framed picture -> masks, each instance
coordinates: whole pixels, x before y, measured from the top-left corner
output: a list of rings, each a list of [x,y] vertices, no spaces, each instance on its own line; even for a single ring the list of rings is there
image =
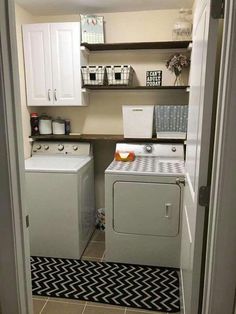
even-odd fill
[[[162,84],[162,71],[160,70],[154,70],[152,71],[146,71],[146,86],[161,86]]]
[[[102,16],[90,15],[80,15],[81,19],[81,36],[82,34],[81,42],[84,43],[104,43],[104,19]]]

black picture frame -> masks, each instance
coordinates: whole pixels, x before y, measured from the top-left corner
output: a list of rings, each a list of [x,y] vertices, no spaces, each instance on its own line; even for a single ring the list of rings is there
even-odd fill
[[[146,71],[146,86],[162,86],[162,70],[153,70],[151,71]]]

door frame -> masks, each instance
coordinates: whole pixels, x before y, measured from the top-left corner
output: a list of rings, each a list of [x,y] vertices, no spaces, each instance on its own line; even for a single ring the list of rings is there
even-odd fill
[[[27,234],[25,230],[24,215],[22,209],[24,198],[23,188],[24,184],[23,167],[23,147],[19,101],[20,97],[16,48],[15,21],[14,5],[13,0],[0,0],[0,33],[2,45],[0,47],[3,56],[4,64],[3,72],[4,86],[4,102],[0,106],[0,123],[1,129],[0,138],[1,144],[0,163],[1,167],[0,185],[4,187],[4,198],[1,193],[0,204],[1,208],[0,217],[0,239],[5,239],[0,248],[0,267],[1,271],[0,290],[0,313],[28,314],[32,313],[29,289],[29,284],[26,274],[30,277],[29,267],[25,267],[24,259],[27,254]],[[236,132],[236,125],[233,118],[236,114],[235,99],[236,67],[236,53],[235,40],[231,40],[236,32],[236,12],[233,1],[226,0],[227,3],[231,3],[231,12],[226,12],[226,18],[231,18],[225,26],[229,28],[228,36],[224,41],[227,59],[222,67],[221,79],[225,81],[218,99],[220,104],[217,119],[217,131],[213,170],[213,182],[211,198],[211,213],[212,221],[208,235],[208,242],[203,313],[216,314],[215,310],[219,306],[225,310],[229,303],[233,312],[234,290],[235,284],[232,279],[235,273],[234,267],[229,268],[233,272],[227,272],[228,277],[221,278],[226,265],[236,265],[235,246],[235,209],[231,205],[236,203],[235,194],[232,188],[236,186],[236,176],[232,175],[235,168],[236,152],[236,144],[234,136]],[[227,291],[227,295],[222,299],[222,291]],[[221,289],[218,289],[220,281]]]
[[[220,71],[217,107],[216,126],[214,152],[213,161],[211,193],[209,211],[209,226],[207,240],[206,263],[202,313],[215,314],[225,313],[232,314],[236,314],[236,247],[235,243],[236,235],[236,229],[235,225],[236,219],[236,195],[235,191],[236,181],[236,143],[235,139],[236,129],[235,119],[236,115],[236,108],[235,104],[236,94],[236,43],[235,39],[236,33],[236,5],[235,1],[225,0],[225,12],[221,62]]]
[[[24,195],[24,174],[23,141],[21,121],[20,91],[19,84],[18,61],[16,39],[15,16],[15,5],[13,0],[1,0],[0,3],[0,141],[1,145],[0,152],[0,167],[1,171],[0,180],[0,284],[0,313],[30,314],[33,312],[32,307],[31,281],[30,278],[30,259],[29,252],[28,231],[26,225],[26,219]]]

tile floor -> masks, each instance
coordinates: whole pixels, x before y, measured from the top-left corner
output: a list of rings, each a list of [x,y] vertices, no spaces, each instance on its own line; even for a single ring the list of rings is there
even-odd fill
[[[111,305],[109,305],[98,303],[79,301],[71,299],[69,300],[65,299],[55,298],[42,297],[34,296],[33,299],[34,314],[99,314],[158,314],[166,314],[162,312],[147,311]],[[86,260],[99,261],[103,261],[105,253],[105,233],[101,231],[96,230],[93,235],[90,242],[83,255],[82,259]]]

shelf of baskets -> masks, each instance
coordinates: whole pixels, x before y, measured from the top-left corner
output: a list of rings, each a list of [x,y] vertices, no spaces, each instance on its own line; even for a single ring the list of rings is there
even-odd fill
[[[112,43],[96,44],[92,44],[84,43],[81,45],[82,49],[84,48],[88,50],[89,51],[97,51],[118,50],[129,50],[150,49],[165,49],[169,50],[176,49],[191,49],[191,45],[192,41],[164,41],[160,42],[141,42],[119,43]]]
[[[83,82],[82,93],[86,94],[91,91],[150,91],[154,92],[165,91],[176,91],[189,92],[189,86],[186,85],[182,86],[161,86],[132,86],[132,80],[134,69],[130,65],[98,66],[88,65],[89,61],[86,65],[81,67]],[[192,41],[164,41],[162,42],[144,42],[122,43],[87,44],[89,43],[81,44],[81,53],[84,53],[88,56],[90,52],[100,52],[120,50],[129,50],[158,49],[170,51],[181,50],[191,50]]]

